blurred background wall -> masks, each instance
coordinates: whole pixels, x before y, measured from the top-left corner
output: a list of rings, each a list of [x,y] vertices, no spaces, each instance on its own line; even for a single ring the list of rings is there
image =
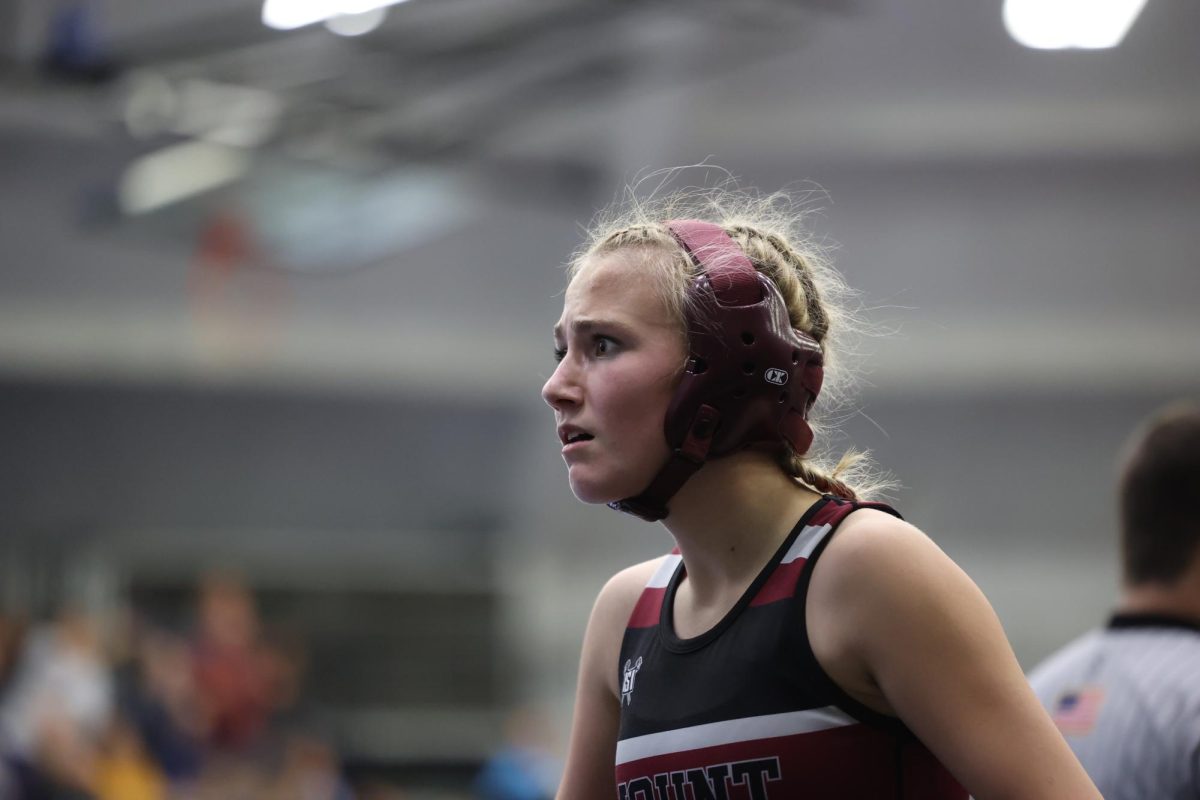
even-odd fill
[[[594,212],[647,170],[708,161],[730,170],[743,185],[810,193],[815,233],[839,245],[833,256],[881,332],[861,342],[862,386],[836,443],[869,448],[903,484],[894,501],[972,575],[995,605],[1024,667],[1107,615],[1118,585],[1112,482],[1120,445],[1137,421],[1169,399],[1200,394],[1200,88],[1200,5],[1182,0],[1152,0],[1115,49],[1032,50],[1006,33],[999,1],[759,0],[750,3],[491,0],[414,0],[341,24],[379,27],[348,37],[316,24],[283,31],[264,26],[262,2],[2,0],[0,12],[0,606],[6,691],[22,686],[22,661],[37,634],[82,615],[95,632],[94,661],[115,676],[113,708],[146,689],[154,633],[205,651],[206,607],[264,667],[263,726],[303,733],[301,745],[277,746],[257,792],[280,791],[288,768],[343,775],[342,790],[364,796],[469,796],[474,772],[513,732],[512,711],[536,712],[551,752],[564,742],[584,621],[596,592],[612,571],[670,548],[664,531],[572,500],[540,386],[552,369],[549,332],[561,305],[562,264]],[[683,184],[712,183],[717,171],[689,170]]]

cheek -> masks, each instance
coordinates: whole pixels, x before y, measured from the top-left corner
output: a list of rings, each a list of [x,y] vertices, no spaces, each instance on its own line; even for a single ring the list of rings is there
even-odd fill
[[[609,375],[603,383],[604,393],[592,395],[593,409],[599,412],[605,432],[602,449],[598,450],[595,458],[582,460],[570,468],[570,481],[574,494],[583,502],[605,502],[635,495],[643,490],[669,456],[664,429],[665,415],[673,394],[675,381],[673,373],[650,381],[641,376]]]
[[[634,385],[622,388],[620,408],[613,408],[614,416],[620,416],[622,428],[631,434],[626,440],[629,447],[644,455],[656,455],[667,452],[665,436],[665,423],[666,413],[674,393],[674,383],[670,374],[650,381],[640,380]]]
[[[648,385],[645,390],[646,399],[649,404],[653,404],[660,413],[660,417],[664,417],[682,377],[682,368],[662,371]]]
[[[661,427],[672,393],[669,383],[661,379],[651,380],[639,376],[634,379],[615,381],[609,386],[611,390],[609,407],[611,412],[621,423],[640,429],[652,424]]]

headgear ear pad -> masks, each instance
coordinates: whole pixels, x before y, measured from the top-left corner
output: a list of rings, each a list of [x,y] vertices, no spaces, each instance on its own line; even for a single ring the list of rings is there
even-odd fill
[[[695,278],[690,292],[695,311],[688,315],[689,359],[667,413],[665,424],[667,440],[674,448],[680,446],[700,405],[709,405],[720,415],[707,456],[718,457],[752,445],[777,449],[784,440],[800,455],[808,451],[814,437],[806,417],[821,387],[824,372],[820,345],[809,336],[791,328],[785,303],[773,281],[756,271],[752,274],[760,300],[745,304],[727,304],[707,273]]]
[[[722,456],[750,446],[778,450],[786,441],[801,455],[811,446],[812,432],[806,418],[821,388],[823,369],[822,346],[811,337],[791,327],[786,305],[775,283],[757,271],[736,243],[719,226],[702,221],[682,220],[667,223],[668,229],[701,270],[689,287],[685,310],[689,354],[687,364],[668,409],[664,424],[666,438],[673,451],[670,459],[642,494],[609,505],[653,521],[667,516],[666,502],[710,456]]]

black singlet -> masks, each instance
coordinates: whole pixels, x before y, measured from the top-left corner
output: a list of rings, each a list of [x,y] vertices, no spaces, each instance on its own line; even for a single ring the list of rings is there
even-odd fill
[[[844,693],[820,667],[809,644],[805,620],[806,593],[812,569],[839,524],[856,508],[870,507],[900,516],[890,507],[825,497],[810,508],[731,611],[712,629],[690,640],[676,637],[672,622],[673,599],[684,573],[679,553],[668,555],[643,592],[625,630],[619,664],[621,713],[616,762],[618,800],[777,800],[781,798],[903,800],[965,800],[967,793],[900,721],[867,708]]]

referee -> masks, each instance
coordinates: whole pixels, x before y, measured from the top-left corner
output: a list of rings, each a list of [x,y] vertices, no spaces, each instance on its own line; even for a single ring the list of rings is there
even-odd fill
[[[1105,628],[1091,631],[1054,654],[1031,673],[1030,680],[1038,696],[1107,800],[1200,799],[1200,405],[1177,405],[1157,414],[1134,439],[1119,480],[1123,579],[1121,603]]]

